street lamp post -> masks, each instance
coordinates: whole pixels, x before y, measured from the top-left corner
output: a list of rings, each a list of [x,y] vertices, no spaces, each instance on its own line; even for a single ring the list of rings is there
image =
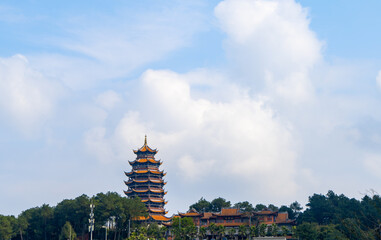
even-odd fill
[[[107,220],[105,224],[102,228],[105,228],[105,240],[107,240],[107,230],[109,229],[110,225],[110,220]]]
[[[128,221],[129,224],[128,225],[128,238],[130,238],[130,218]]]

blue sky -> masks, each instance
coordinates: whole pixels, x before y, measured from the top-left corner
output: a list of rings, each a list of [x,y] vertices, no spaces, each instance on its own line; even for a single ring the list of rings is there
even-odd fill
[[[248,200],[254,204],[289,204],[296,200],[305,204],[309,195],[330,190],[358,198],[371,189],[380,192],[381,156],[381,59],[379,1],[317,1],[271,0],[174,1],[116,1],[112,2],[88,1],[59,3],[48,1],[1,1],[0,6],[0,155],[0,214],[18,214],[23,210],[46,203],[53,205],[65,198],[74,198],[84,193],[90,195],[100,192],[125,190],[123,171],[129,171],[128,161],[135,157],[132,150],[141,147],[146,133],[150,147],[158,148],[166,172],[168,209],[172,213],[185,210],[202,196],[210,200],[220,196],[235,202]]]

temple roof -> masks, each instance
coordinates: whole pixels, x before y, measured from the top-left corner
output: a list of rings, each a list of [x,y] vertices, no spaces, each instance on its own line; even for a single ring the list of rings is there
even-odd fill
[[[148,211],[150,212],[157,213],[165,213],[166,215],[167,211],[163,208],[160,208],[148,207]]]
[[[237,208],[222,208],[220,213],[214,213],[214,215],[219,216],[238,216],[243,214],[238,211],[239,209]]]
[[[137,159],[133,160],[135,161],[129,161],[130,165],[132,165],[136,163],[136,162],[139,163],[144,163],[149,162],[157,164],[161,164],[160,165],[163,163],[159,160],[156,160],[152,158],[139,158]]]
[[[155,174],[163,174],[164,177],[167,174],[163,172],[165,171],[161,171],[152,169],[146,169],[144,170],[133,170],[130,172],[125,172],[126,176],[132,175],[133,173],[144,174],[149,172]]]
[[[199,217],[203,215],[199,213],[198,213],[193,207],[191,210],[186,213],[177,213],[182,217]]]
[[[162,198],[148,198],[140,200],[143,202],[148,202],[148,201],[156,203],[163,203],[161,202],[168,203]]]
[[[202,219],[208,219],[214,217],[212,213],[210,212],[204,212],[203,215]]]
[[[147,152],[155,154],[159,151],[158,150],[150,148],[147,144],[147,136],[145,136],[145,139],[144,144],[141,148],[137,150],[133,150],[135,154],[139,153],[139,152],[143,153]]]
[[[258,212],[254,212],[254,215],[277,215],[278,211],[264,210]]]
[[[161,215],[150,215],[151,218],[157,221],[169,221],[172,219]]]

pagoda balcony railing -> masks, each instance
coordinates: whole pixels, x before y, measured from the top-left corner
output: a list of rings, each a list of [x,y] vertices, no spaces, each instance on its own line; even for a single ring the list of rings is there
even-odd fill
[[[139,180],[149,180],[147,179],[154,181],[162,181],[162,178],[154,177],[150,176],[152,177],[141,176],[140,176],[133,178],[129,177],[128,181]]]
[[[152,164],[152,165],[143,164],[141,165],[134,166],[133,170],[146,170],[144,169],[158,170],[159,172],[159,166],[155,165]]]
[[[139,196],[141,198],[163,198],[164,196],[164,194],[162,193],[160,194],[156,193],[152,193],[146,194],[148,193],[144,193],[136,194],[135,192],[134,196]]]
[[[147,190],[158,191],[162,191],[163,189],[164,188],[150,186],[144,185],[142,186],[140,186],[136,188],[134,188],[132,189],[139,190]]]

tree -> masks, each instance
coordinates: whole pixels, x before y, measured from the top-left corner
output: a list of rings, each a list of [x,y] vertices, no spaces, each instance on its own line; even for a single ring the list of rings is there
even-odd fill
[[[115,217],[115,222],[116,226],[114,233],[114,238],[119,237],[127,237],[128,221],[141,216],[145,217],[148,216],[147,209],[144,203],[141,202],[140,198],[128,198],[120,196],[117,192],[107,192],[106,194],[102,193],[98,193],[94,198],[95,210],[95,219],[97,219],[95,226],[96,228],[101,229],[105,222],[111,218],[111,217]]]
[[[259,225],[259,236],[264,237],[266,234],[266,230],[267,226],[266,225],[262,223],[262,224]]]
[[[198,212],[208,212],[212,210],[212,206],[211,203],[204,198],[202,197],[199,201],[191,205],[190,204],[189,210],[194,209]]]
[[[62,228],[61,233],[59,237],[60,240],[71,240],[76,239],[76,234],[71,224],[67,221],[63,227]]]
[[[312,223],[303,223],[296,228],[296,234],[299,238],[301,240],[317,240],[318,232],[317,226],[319,226],[315,223],[311,224]]]
[[[249,232],[250,237],[257,237],[259,236],[258,229],[255,225],[254,225],[250,227]]]
[[[266,209],[266,206],[262,204],[257,204],[255,208],[255,211],[262,211],[262,210]]]
[[[195,239],[197,235],[197,227],[193,225],[189,225],[185,227],[184,230],[185,239]],[[193,220],[192,221],[193,223]]]
[[[21,216],[21,215],[17,218],[16,225],[16,230],[20,235],[20,239],[23,240],[23,235],[28,227],[28,221],[25,216]]]
[[[221,225],[218,225],[217,228],[217,234],[220,239],[225,236],[225,232],[226,230],[225,226]]]
[[[201,239],[205,238],[207,234],[207,228],[203,227],[202,226],[199,230],[199,232],[198,236],[202,238]]]
[[[236,230],[235,228],[230,228],[228,232],[229,237],[230,239],[234,239],[235,238]]]
[[[22,212],[18,217],[24,218],[28,221],[27,228],[25,231],[28,239],[43,239],[58,238],[59,231],[55,231],[54,224],[52,220],[53,214],[53,208],[46,204],[39,207],[32,208]]]
[[[279,229],[278,224],[277,226],[274,222],[272,225],[272,230],[271,235],[274,236],[279,236]]]
[[[274,236],[272,235],[273,231],[273,225],[268,225],[267,228],[266,236]]]
[[[344,219],[340,225],[339,224],[338,228],[348,239],[353,240],[359,239],[366,240],[372,240],[376,238],[372,235],[372,233],[364,231],[365,230],[361,229],[361,225],[359,221],[355,219]]]
[[[236,208],[237,208],[242,212],[250,212],[254,211],[254,208],[252,204],[247,201],[243,201],[245,202],[241,202],[235,203],[233,207]]]
[[[13,235],[13,230],[12,221],[10,216],[6,216],[0,215],[0,239],[2,240],[6,240],[10,239]]]
[[[248,234],[248,227],[245,225],[240,225],[238,229],[239,237],[240,235],[241,239],[246,239],[246,238]]]
[[[294,202],[290,204],[290,208],[295,214],[295,215],[300,212],[303,208],[296,200],[295,202]]]
[[[43,204],[40,209],[40,213],[43,220],[43,224],[44,238],[46,240],[48,239],[48,231],[51,230],[48,221],[53,218],[53,208],[51,207],[47,204]]]
[[[340,232],[336,227],[336,225],[331,224],[329,225],[325,225],[319,226],[319,230],[317,239],[322,240],[347,240],[349,239],[345,237],[345,235]]]
[[[211,236],[212,236],[213,239],[217,233],[217,226],[213,223],[212,223],[207,227],[209,231]]]
[[[269,204],[267,208],[272,211],[277,211],[280,209],[278,207],[272,204]]]
[[[230,201],[228,201],[225,199],[220,197],[215,199],[211,202],[212,211],[214,212],[218,212],[221,211],[222,208],[227,208],[231,207],[231,205]]]
[[[283,226],[281,228],[281,235],[284,236],[288,236],[290,233],[289,229],[287,227]]]
[[[158,224],[155,223],[151,223],[151,225],[150,223],[147,229],[147,237],[156,239],[161,237],[161,234],[160,229],[158,225]]]
[[[87,228],[90,209],[90,198],[84,194],[74,199],[66,199],[58,203],[54,209],[53,220],[55,226],[54,231],[59,232],[64,224],[68,221],[70,222],[75,232],[83,236],[88,230]]]
[[[180,218],[181,217],[177,217],[172,219],[172,231],[175,236],[175,239],[187,239],[191,237],[189,236],[193,236],[196,235],[197,231],[197,228],[196,228],[192,219],[193,218],[188,217]]]

